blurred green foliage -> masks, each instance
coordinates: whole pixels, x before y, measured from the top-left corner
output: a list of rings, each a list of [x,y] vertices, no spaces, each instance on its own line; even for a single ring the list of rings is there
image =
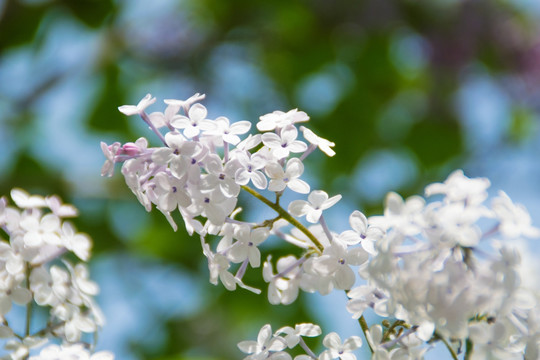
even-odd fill
[[[86,132],[97,138],[133,141],[140,136],[151,136],[116,110],[119,105],[137,103],[146,92],[156,92],[170,98],[186,98],[196,91],[206,93],[210,102],[225,110],[234,108],[237,116],[256,122],[260,115],[278,109],[286,111],[297,106],[312,116],[311,126],[318,134],[335,142],[337,155],[330,159],[317,155],[307,160],[312,176],[320,179],[318,186],[332,193],[341,193],[368,214],[380,211],[382,199],[362,196],[352,177],[363,169],[358,167],[371,151],[384,150],[411,158],[412,176],[395,189],[406,195],[417,193],[429,182],[442,179],[451,169],[462,166],[468,155],[455,97],[468,75],[478,66],[495,78],[510,76],[527,77],[536,54],[531,53],[533,21],[525,11],[503,1],[279,0],[188,0],[178,1],[46,0],[38,1],[0,0],[0,65],[12,55],[22,53],[31,75],[16,77],[18,93],[0,77],[0,129],[10,148],[1,155],[0,194],[6,194],[15,186],[44,194],[55,193],[82,208],[76,225],[94,238],[96,256],[119,252],[152,258],[178,266],[203,282],[208,280],[198,240],[189,238],[183,229],[174,234],[160,213],[136,215],[147,219],[141,223],[128,219],[123,226],[136,228],[138,232],[122,235],[113,221],[117,202],[140,209],[118,172],[113,179],[98,179],[99,167],[93,169],[95,177],[74,174],[59,159],[57,166],[43,165],[41,156],[47,156],[48,148],[35,148],[43,123],[61,116],[46,104],[60,87],[74,78],[83,78],[69,90],[77,98],[90,89],[89,101],[78,121]],[[147,347],[135,342],[129,345],[139,359],[179,359],[202,360],[239,358],[235,343],[255,336],[261,326],[270,320],[275,327],[315,318],[306,307],[305,296],[291,306],[270,306],[264,297],[241,291],[229,293],[220,286],[205,285],[207,297],[201,310],[185,318],[163,320],[167,336],[159,347]],[[517,141],[526,136],[534,117],[534,109],[515,101],[508,141]],[[52,32],[62,22],[72,24],[74,30],[96,37],[96,46],[88,50],[69,47],[74,43],[63,43],[65,33]],[[250,274],[249,284],[265,289],[257,274]],[[79,60],[65,68],[60,57],[72,55]],[[58,47],[46,48],[51,34],[55,34]],[[101,159],[101,153],[96,140],[92,157]],[[64,151],[78,155],[82,150],[66,146]],[[59,60],[41,63],[37,60],[49,56]],[[109,314],[109,322],[122,321]],[[223,66],[236,63],[240,70]],[[67,101],[64,107],[77,106]],[[0,75],[7,77],[10,68]],[[391,177],[400,177],[388,170]]]

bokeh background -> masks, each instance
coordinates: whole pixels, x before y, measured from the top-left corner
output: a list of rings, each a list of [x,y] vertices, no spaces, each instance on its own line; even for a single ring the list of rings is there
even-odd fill
[[[99,142],[132,141],[143,135],[158,144],[139,119],[123,117],[117,110],[118,105],[137,103],[147,92],[159,98],[150,111],[163,111],[165,98],[185,99],[196,92],[205,93],[210,116],[257,122],[259,116],[272,111],[299,108],[311,116],[310,127],[320,135],[335,142],[337,155],[329,159],[320,154],[308,157],[306,175],[315,188],[345,195],[338,209],[328,214],[335,230],[344,229],[349,211],[359,208],[369,215],[380,212],[385,192],[395,190],[406,196],[418,193],[430,182],[443,180],[453,169],[463,168],[468,176],[487,176],[492,180],[493,190],[504,189],[514,200],[526,204],[540,225],[540,137],[538,115],[540,108],[540,2],[533,0],[127,0],[0,0],[0,195],[17,186],[39,194],[58,194],[81,210],[77,228],[90,234],[95,243],[91,271],[103,290],[99,300],[108,319],[98,342],[100,349],[114,350],[118,359],[201,360],[242,358],[235,343],[255,337],[261,326],[270,321],[274,329],[301,321],[317,321],[325,332],[336,330],[344,337],[359,333],[359,327],[344,311],[345,296],[302,295],[293,306],[268,306],[265,291],[259,296],[243,291],[232,293],[208,283],[208,273],[198,239],[188,237],[183,230],[174,233],[160,213],[146,213],[127,188],[119,172],[112,178],[100,178],[100,169],[104,160]],[[258,271],[250,271],[247,282],[265,288]],[[247,213],[258,214],[260,208],[248,201],[243,204]],[[272,252],[283,253],[291,249],[272,243]]]

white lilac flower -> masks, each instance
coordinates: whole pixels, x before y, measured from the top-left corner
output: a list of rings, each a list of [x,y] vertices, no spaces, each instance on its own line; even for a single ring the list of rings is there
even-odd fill
[[[268,190],[278,192],[282,191],[287,187],[298,193],[307,194],[310,190],[309,184],[299,178],[302,174],[304,170],[304,167],[301,161],[297,158],[292,158],[287,163],[284,171],[282,166],[276,162],[271,162],[266,165],[265,170],[270,179]]]
[[[427,222],[426,227],[426,233],[436,246],[441,246],[452,247],[456,245],[467,247],[477,246],[482,236],[481,228],[475,223],[481,218],[483,212],[483,207],[472,206],[468,206],[461,202],[454,202],[446,204],[439,202],[435,202],[427,205],[424,218]]]
[[[330,360],[334,359],[347,360],[356,360],[356,357],[353,353],[353,351],[362,346],[362,341],[360,337],[356,336],[350,337],[343,342],[338,334],[334,332],[331,332],[324,337],[323,344],[327,349],[320,354],[319,359],[322,360]]]
[[[368,221],[365,215],[356,209],[349,217],[349,223],[352,230],[347,230],[341,233],[336,239],[347,245],[354,245],[360,243],[363,248],[370,254],[372,255],[376,254],[375,244],[384,234],[383,230],[375,226],[369,226]]]
[[[80,263],[73,267],[66,262],[64,264],[69,265],[68,268],[70,271],[73,285],[73,289],[74,289],[85,297],[98,295],[99,291],[99,287],[95,282],[91,280],[89,275],[89,271],[85,263]]]
[[[298,344],[303,336],[310,337],[315,337],[321,335],[322,332],[320,326],[310,323],[303,323],[299,324],[296,324],[294,328],[287,326],[283,327],[276,331],[276,334],[285,334],[284,338],[286,342],[288,347],[292,349]]]
[[[143,99],[141,99],[137,105],[125,105],[118,107],[118,110],[124,114],[128,116],[135,115],[139,115],[143,113],[145,109],[156,101],[156,98],[151,96],[151,94],[147,94]]]
[[[180,115],[173,118],[171,124],[174,128],[179,129],[183,129],[183,133],[187,138],[191,139],[198,136],[202,131],[206,130],[210,130],[214,128],[213,121],[206,119],[207,113],[207,108],[198,103],[190,107],[188,113],[188,117]]]
[[[17,285],[10,288],[4,289],[0,289],[0,315],[3,316],[7,314],[11,310],[13,302],[19,305],[25,305],[32,300],[32,294],[28,289],[21,287]]]
[[[293,124],[300,122],[304,122],[309,120],[309,116],[304,112],[297,109],[292,109],[286,113],[279,111],[275,111],[271,113],[264,115],[259,118],[260,120],[257,124],[257,129],[260,131],[270,131],[276,129],[280,129]]]
[[[229,119],[223,116],[219,116],[213,123],[213,128],[204,133],[207,135],[211,135],[219,137],[221,140],[233,145],[237,145],[241,140],[239,136],[248,132],[251,127],[251,122],[247,121],[240,121],[230,124]]]
[[[251,266],[255,268],[260,266],[260,252],[257,246],[261,244],[269,235],[269,228],[257,228],[252,230],[246,225],[240,227],[235,236],[237,240],[230,249],[229,254],[232,261],[238,263],[242,262],[247,259],[248,259]]]
[[[80,307],[69,303],[60,303],[52,309],[52,314],[57,318],[63,322],[63,326],[58,329],[58,333],[65,337],[68,342],[76,342],[80,340],[82,332],[89,333],[95,332],[98,326],[103,325],[98,317],[96,317],[92,307],[85,311],[82,311]]]
[[[470,358],[473,360],[488,359],[514,360],[523,359],[523,349],[520,347],[510,346],[508,339],[512,337],[509,336],[510,328],[501,321],[497,321],[491,325],[485,322],[478,323],[474,323],[469,326],[469,337],[474,345],[472,353]]]
[[[21,254],[17,251],[9,244],[4,242],[0,242],[0,259],[3,263],[3,269],[11,276],[16,277],[20,277],[24,272],[24,260]]]
[[[208,261],[208,265],[210,276],[210,283],[217,285],[219,279],[226,289],[232,291],[236,289],[237,281],[233,274],[228,271],[230,264],[226,256],[219,253],[213,253],[210,249],[209,245],[205,243],[203,246],[203,254],[207,257]]]
[[[378,289],[372,286],[368,285],[362,285],[354,288],[347,292],[349,299],[346,306],[347,311],[351,313],[353,319],[357,319],[361,317],[366,309],[370,307],[375,309],[380,307],[377,303],[386,302],[386,297]]]
[[[243,152],[239,152],[234,155],[242,167],[237,170],[235,174],[235,180],[238,185],[247,185],[250,181],[259,189],[265,189],[268,183],[267,179],[261,170],[266,166],[267,162],[263,157],[256,154],[252,155],[247,155],[250,153]]]
[[[335,288],[333,282],[333,278],[330,276],[324,276],[319,273],[315,270],[316,265],[315,258],[311,257],[306,260],[302,267],[303,272],[300,279],[300,287],[303,291],[311,293],[318,292],[322,295],[328,295]]]
[[[300,129],[303,133],[304,138],[309,142],[317,147],[327,155],[331,157],[335,155],[335,151],[331,147],[335,147],[335,143],[325,139],[318,136],[312,131],[304,126],[300,126]]]
[[[331,277],[334,285],[337,289],[344,290],[348,290],[353,286],[356,279],[353,270],[349,267],[352,265],[361,265],[367,261],[369,257],[368,253],[361,247],[352,248],[348,248],[344,245],[338,242],[334,242],[330,246],[325,248],[322,255],[319,257],[314,259],[314,264],[313,268],[316,273],[324,277]]]
[[[526,208],[520,204],[514,204],[508,195],[500,190],[498,196],[492,200],[492,208],[496,217],[500,222],[498,229],[504,236],[512,238],[523,236],[531,238],[535,238],[540,236],[540,230],[531,224],[531,218]]]
[[[164,102],[165,104],[170,105],[177,106],[183,109],[185,113],[189,113],[188,112],[191,106],[195,103],[204,99],[205,98],[205,94],[196,93],[186,100],[169,99],[165,99]]]
[[[238,348],[243,352],[250,355],[244,359],[246,360],[263,360],[268,358],[274,352],[279,352],[286,348],[286,343],[282,337],[272,335],[271,325],[267,324],[261,328],[257,337],[257,341],[253,341],[249,340],[238,343]]]
[[[44,244],[57,245],[62,245],[62,241],[59,235],[60,231],[60,220],[55,214],[46,214],[39,218],[37,216],[29,215],[23,216],[20,223],[21,228],[25,231],[24,240],[25,245],[29,247],[38,247]]]
[[[179,207],[188,207],[191,203],[191,199],[185,189],[186,181],[185,177],[180,179],[174,176],[168,175],[164,172],[160,172],[154,177],[154,181],[157,186],[155,190],[154,190],[158,198],[156,205],[162,210],[169,213]]]
[[[171,121],[177,114],[181,107],[181,105],[176,103],[172,103],[167,106],[164,112],[153,112],[148,115],[150,121],[156,129],[163,128],[163,127],[172,128]]]
[[[476,205],[482,203],[488,196],[486,189],[491,185],[487,178],[469,178],[465,176],[462,170],[456,170],[450,174],[448,178],[442,183],[434,183],[425,187],[425,192],[426,196],[431,196],[437,194],[444,194],[448,200],[452,202],[461,201],[465,201],[469,205]]]
[[[298,217],[306,215],[306,220],[311,223],[317,223],[322,214],[322,211],[327,209],[333,206],[341,199],[341,195],[336,195],[330,198],[329,198],[327,193],[321,190],[315,190],[310,193],[308,197],[308,201],[300,200],[295,200],[290,203],[287,210],[294,216],[298,216]]]
[[[169,164],[170,169],[172,174],[178,178],[182,178],[187,172],[192,157],[203,151],[202,147],[199,143],[191,141],[187,141],[181,134],[169,132],[165,136],[168,147],[159,148],[153,151],[151,159],[156,165],[164,165]]]
[[[74,217],[78,216],[78,211],[73,205],[69,204],[63,204],[61,200],[58,196],[47,196],[45,199],[47,205],[53,214],[61,218]]]
[[[45,338],[33,337],[29,336],[22,339],[17,339],[9,340],[6,344],[4,348],[10,352],[8,356],[2,359],[19,360],[28,359],[30,349],[42,346],[49,341]]]
[[[271,304],[282,304],[287,305],[293,303],[298,296],[300,283],[302,278],[302,269],[299,265],[299,261],[293,255],[280,258],[277,262],[276,267],[278,273],[274,274],[270,260],[271,256],[268,259],[263,265],[263,277],[265,281],[269,283],[268,294],[268,299]]]
[[[425,206],[425,201],[422,197],[416,196],[411,196],[404,201],[402,197],[398,194],[390,191],[385,198],[385,208],[383,216],[373,216],[369,218],[369,224],[377,227],[385,231],[391,228],[401,234],[410,236],[418,234],[424,226],[424,221],[422,212]]]
[[[48,305],[54,305],[56,299],[52,290],[52,279],[50,274],[45,267],[41,266],[42,267],[34,268],[32,271],[29,278],[30,282],[30,288],[33,292],[34,300],[37,304],[41,306]]]
[[[205,167],[207,174],[202,176],[200,183],[200,188],[201,192],[210,192],[218,189],[225,197],[237,197],[240,191],[240,187],[236,182],[234,178],[235,172],[241,166],[234,160],[230,160],[224,166],[220,157],[216,154],[209,154],[205,160]]]
[[[64,247],[77,255],[81,260],[86,261],[90,258],[91,240],[88,235],[81,233],[77,233],[75,227],[69,222],[64,222],[62,225],[62,232],[61,234]]]
[[[271,149],[273,154],[277,160],[282,159],[288,157],[290,153],[299,153],[303,152],[307,149],[307,145],[303,142],[297,139],[298,132],[295,126],[290,125],[282,129],[279,135],[271,132],[262,134],[261,138],[264,145]]]
[[[222,226],[224,223],[226,218],[234,209],[238,198],[227,198],[219,191],[212,191],[214,192],[204,194],[200,193],[192,193],[192,204],[187,208],[193,210],[192,212],[201,214],[207,218],[213,224],[217,226]]]

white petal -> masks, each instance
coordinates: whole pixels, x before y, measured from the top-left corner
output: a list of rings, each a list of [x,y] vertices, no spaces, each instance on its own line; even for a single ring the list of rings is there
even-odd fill
[[[236,122],[230,126],[230,133],[240,135],[240,134],[244,134],[250,130],[252,124],[248,121],[240,121]]]
[[[261,137],[263,144],[271,148],[280,148],[281,146],[281,139],[277,134],[273,133],[265,133],[264,135],[263,133]]]
[[[265,189],[267,186],[267,179],[262,172],[258,171],[256,171],[252,173],[251,178],[252,181],[256,188],[257,187],[259,189]]]
[[[318,325],[309,323],[303,323],[301,324],[297,324],[296,326],[296,330],[303,336],[313,337],[318,336],[322,333],[321,329]]]
[[[288,208],[288,212],[297,217],[305,215],[311,208],[311,207],[308,202],[307,202],[303,200],[294,200],[289,204]]]
[[[286,168],[286,172],[289,177],[295,178],[300,176],[304,171],[304,166],[301,160],[297,158],[291,158],[287,163]]]
[[[426,341],[430,340],[434,332],[435,328],[435,324],[432,322],[426,322],[428,321],[421,323],[416,332],[416,334],[421,340]]]
[[[256,268],[260,266],[260,252],[258,248],[254,246],[249,248],[248,253],[249,262],[251,267]]]
[[[309,184],[302,180],[298,179],[294,179],[290,181],[289,181],[287,185],[290,189],[298,193],[305,194],[309,193],[310,189],[310,188]]]
[[[260,331],[257,338],[257,343],[261,345],[265,344],[272,336],[272,332],[270,324],[267,324],[263,326]]]
[[[251,354],[257,351],[258,343],[254,341],[243,341],[237,344],[237,345],[239,349],[243,352],[247,354]]]
[[[154,151],[151,156],[152,161],[158,165],[164,165],[168,163],[171,160],[173,151],[172,149],[163,147],[165,148],[159,148],[155,150]]]
[[[124,114],[128,116],[134,115],[138,114],[139,110],[138,110],[137,106],[131,105],[124,105],[119,107],[118,106],[118,110]]]
[[[272,191],[277,192],[284,190],[287,186],[287,185],[283,180],[279,179],[280,180],[272,179],[269,183],[268,190]]]
[[[248,171],[244,169],[238,169],[235,175],[235,182],[239,185],[245,185],[249,182],[250,178]]]
[[[184,116],[180,115],[173,117],[170,122],[170,125],[177,129],[183,129],[188,127],[191,126],[191,122],[192,123],[190,119]],[[171,145],[167,140],[167,142],[170,147]]]
[[[330,198],[326,201],[324,203],[321,207],[323,210],[331,207],[341,200],[342,196],[338,194]]]
[[[327,201],[328,199],[328,194],[325,192],[321,190],[315,190],[310,193],[308,197],[308,201],[315,207],[317,207],[321,205]]]
[[[353,271],[348,265],[343,265],[338,268],[334,277],[336,288],[343,290],[349,290],[353,286],[356,279]]]
[[[352,351],[362,346],[362,340],[360,337],[356,336],[352,336],[346,340],[345,341],[343,345],[343,349],[346,351]]]
[[[283,179],[285,172],[284,172],[282,167],[276,162],[272,162],[267,164],[265,168],[266,172],[270,178],[279,179]]]
[[[342,344],[341,339],[337,333],[333,332],[331,332],[324,337],[323,344],[324,346],[330,349],[335,349],[340,348]]]
[[[307,146],[304,142],[297,140],[288,144],[288,147],[287,147],[290,152],[298,153],[303,152],[307,150]]]
[[[360,234],[365,234],[367,230],[367,226],[368,224],[366,216],[364,214],[357,210],[356,210],[349,216],[349,221],[351,228]]]
[[[189,118],[197,122],[206,118],[207,114],[207,110],[206,107],[201,104],[197,103],[196,102],[189,110]]]
[[[287,126],[281,130],[281,138],[287,142],[287,143],[291,143],[293,141],[297,138],[298,132],[295,126],[291,125]]]
[[[32,296],[31,292],[27,289],[23,288],[16,288],[12,290],[12,294],[11,295],[13,302],[20,305],[24,305],[31,301],[32,297]]]

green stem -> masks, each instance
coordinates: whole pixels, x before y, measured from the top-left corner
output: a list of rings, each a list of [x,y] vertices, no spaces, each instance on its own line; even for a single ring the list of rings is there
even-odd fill
[[[319,253],[323,252],[324,248],[317,238],[303,225],[299,222],[285,210],[280,206],[272,202],[254,190],[249,187],[244,185],[240,187],[264,203],[275,211],[284,219],[297,228],[309,238],[317,248]]]
[[[453,348],[452,348],[450,344],[446,339],[436,332],[434,333],[435,337],[439,339],[444,343],[451,355],[454,360],[459,360],[457,355]]]
[[[465,360],[469,360],[471,357],[473,349],[473,343],[468,337],[466,340],[466,349],[464,358]]]
[[[31,321],[32,313],[32,300],[30,300],[26,306],[26,312],[25,333],[25,337],[28,337],[30,334]],[[30,287],[29,274],[30,270],[28,269],[28,265],[26,265],[25,271],[26,289],[31,292]]]
[[[383,335],[383,337],[381,341],[381,343],[383,343],[389,340],[390,336],[393,332],[396,327],[402,325],[404,325],[404,321],[402,320],[396,320],[386,331]]]
[[[367,334],[369,330],[368,324],[367,323],[363,315],[358,319],[358,320],[367,343],[372,354],[374,353],[374,351],[368,339]]]

